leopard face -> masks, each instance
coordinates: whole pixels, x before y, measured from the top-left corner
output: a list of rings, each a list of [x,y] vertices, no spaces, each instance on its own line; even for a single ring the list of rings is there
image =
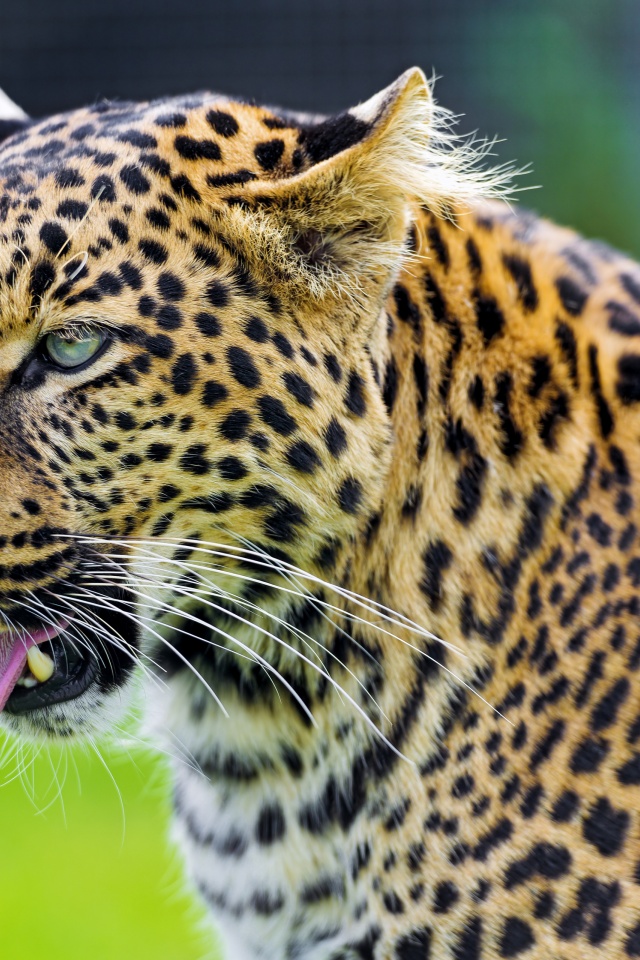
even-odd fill
[[[362,109],[330,121],[307,122],[207,96],[142,105],[108,104],[26,125],[2,145],[1,274],[3,416],[1,431],[4,529],[0,594],[8,659],[13,641],[24,662],[22,631],[35,632],[37,648],[55,660],[58,675],[36,687],[6,681],[4,720],[11,729],[62,735],[111,724],[137,659],[151,661],[166,621],[194,603],[198,586],[184,585],[186,557],[200,541],[226,551],[218,564],[243,596],[241,548],[262,551],[275,561],[323,575],[340,565],[345,543],[363,529],[380,498],[390,429],[368,351],[384,324],[380,308],[405,244],[406,201],[396,196],[385,213],[366,220],[349,195],[355,182],[376,164],[393,115],[391,91]],[[282,656],[267,635],[253,639],[261,656],[267,651],[277,667]],[[424,85],[414,76],[402,98],[424,98]],[[292,603],[282,593],[273,604],[284,618]],[[136,567],[149,573],[134,587]],[[333,192],[333,209],[322,206]]]

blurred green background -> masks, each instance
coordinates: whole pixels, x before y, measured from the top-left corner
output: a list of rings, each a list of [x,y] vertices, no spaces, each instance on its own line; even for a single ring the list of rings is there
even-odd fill
[[[167,842],[169,786],[163,765],[133,741],[96,752],[90,748],[49,752],[31,763],[28,751],[17,759],[11,745],[0,739],[0,748],[5,759],[0,774],[0,957],[4,960],[203,960],[219,957],[212,938],[205,929],[202,913],[187,893],[178,858]]]
[[[99,96],[141,98],[207,87],[301,109],[333,111],[364,99],[414,63],[440,76],[436,90],[439,101],[465,117],[460,128],[506,139],[497,148],[498,158],[532,164],[532,174],[523,181],[542,188],[523,197],[525,205],[640,257],[640,2],[636,0],[375,0],[243,0],[242,6],[227,0],[184,0],[177,15],[174,0],[113,0],[107,5],[84,0],[24,0],[19,4],[0,4],[0,85],[35,116],[83,104]],[[161,763],[137,749],[131,755],[112,747],[105,756],[122,796],[126,826],[124,837],[120,799],[111,779],[95,755],[74,753],[61,795],[45,812],[38,812],[51,801],[52,767],[42,756],[35,767],[36,803],[31,800],[31,773],[0,787],[0,954],[2,958],[90,960],[187,960],[216,956],[215,950],[198,931],[199,913],[182,894],[179,867],[167,844],[167,786]]]

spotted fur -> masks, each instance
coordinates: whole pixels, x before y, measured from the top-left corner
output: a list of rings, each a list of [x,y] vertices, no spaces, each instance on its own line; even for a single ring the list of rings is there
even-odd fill
[[[414,71],[364,106],[329,120],[293,115],[207,95],[143,104],[105,104],[35,123],[12,116],[0,152],[0,608],[12,624],[65,617],[86,631],[99,667],[95,683],[76,700],[3,720],[18,736],[65,738],[109,729],[126,708],[134,661],[141,661],[150,731],[175,754],[175,829],[189,872],[235,960],[478,960],[482,958],[615,958],[640,956],[640,771],[638,482],[640,475],[640,269],[620,253],[481,196],[487,181],[470,171],[464,154],[428,140],[435,116],[422,76]],[[46,333],[85,325],[107,330],[106,347],[84,367],[61,373],[41,354]]]

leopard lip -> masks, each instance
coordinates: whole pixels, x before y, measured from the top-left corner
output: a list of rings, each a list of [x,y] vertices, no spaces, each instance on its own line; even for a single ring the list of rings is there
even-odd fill
[[[44,682],[31,686],[15,686],[5,704],[5,712],[16,715],[24,714],[34,710],[77,698],[88,688],[97,676],[99,666],[96,658],[80,651],[75,643],[69,641],[62,630],[47,642],[47,651],[53,660],[55,668],[51,677]]]
[[[67,621],[63,620],[51,625],[43,625],[36,629],[24,630],[20,632],[6,631],[0,634],[0,711],[4,708],[24,670],[28,656],[28,652],[31,648],[50,642],[68,627]]]

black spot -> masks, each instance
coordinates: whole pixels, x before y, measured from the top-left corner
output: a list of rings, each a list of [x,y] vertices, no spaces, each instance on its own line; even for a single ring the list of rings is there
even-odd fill
[[[257,403],[260,413],[261,419],[276,432],[284,436],[288,436],[297,428],[297,424],[295,420],[288,412],[282,401],[275,397],[266,395],[259,398]]]
[[[458,933],[452,948],[452,954],[453,960],[481,960],[483,955],[482,944],[482,922],[480,918],[476,916],[468,919],[462,930]]]
[[[247,183],[253,180],[257,179],[257,174],[245,169],[241,169],[231,173],[213,175],[211,174],[207,175],[207,183],[213,187],[224,187]]]
[[[258,820],[255,833],[257,842],[265,847],[281,840],[285,834],[286,830],[286,825],[284,813],[279,803],[271,803],[262,808]]]
[[[482,271],[482,260],[477,246],[474,240],[470,236],[466,243],[466,250],[470,269],[473,275],[479,276]]]
[[[287,502],[266,517],[264,525],[265,535],[277,542],[289,542],[300,534],[295,528],[305,523],[305,518],[303,510],[292,502]]]
[[[155,442],[148,447],[146,453],[146,458],[154,462],[165,462],[169,457],[173,449],[172,445],[167,443]]]
[[[569,419],[569,404],[567,395],[564,391],[560,391],[551,398],[547,407],[541,415],[538,426],[538,433],[544,445],[549,449],[555,449],[556,445],[556,434],[561,421]]]
[[[425,411],[428,395],[429,380],[427,367],[423,357],[419,354],[415,352],[412,364],[414,379],[416,385],[417,395],[416,405],[418,416],[421,418]]]
[[[254,154],[259,164],[264,170],[269,171],[273,169],[280,160],[284,152],[285,145],[283,140],[275,138],[269,141],[262,142],[257,144],[254,149]]]
[[[207,448],[205,444],[195,444],[188,447],[182,455],[179,462],[182,470],[197,476],[205,475],[211,470],[211,462],[203,455],[207,452]]]
[[[484,862],[487,858],[493,849],[508,841],[511,837],[513,832],[513,823],[507,818],[503,818],[480,838],[474,849],[473,853],[474,859],[480,862]]]
[[[588,351],[590,376],[591,378],[591,387],[596,403],[601,433],[605,439],[610,435],[614,425],[613,417],[609,406],[603,394],[601,385],[600,372],[598,362],[598,351],[596,346],[591,344]]]
[[[210,110],[206,116],[207,121],[215,131],[220,135],[227,138],[236,135],[239,129],[238,123],[232,115],[226,112],[218,110]]]
[[[50,262],[43,260],[35,265],[32,270],[30,285],[31,294],[33,298],[41,298],[50,287],[56,278],[56,269]]]
[[[525,921],[517,917],[506,917],[506,919],[500,941],[500,956],[508,958],[517,956],[534,945],[535,941],[531,928]]]
[[[517,285],[519,300],[526,311],[534,311],[538,305],[538,294],[532,278],[531,267],[528,261],[514,254],[505,254],[503,257],[503,262],[506,268],[513,278]]]
[[[564,721],[557,719],[552,723],[543,737],[538,740],[531,754],[531,769],[534,771],[549,759],[554,749],[563,737],[565,725]]]
[[[130,192],[138,195],[146,193],[150,190],[150,185],[149,181],[144,175],[138,166],[134,165],[126,165],[120,171],[119,175],[121,180]]]
[[[213,314],[206,312],[202,312],[195,316],[195,322],[198,329],[203,336],[210,337],[216,337],[220,335],[221,331],[221,327],[219,319]]]
[[[70,220],[82,220],[88,209],[88,205],[82,201],[68,199],[61,202],[56,209],[56,215]]]
[[[362,488],[360,483],[356,478],[348,477],[341,485],[338,492],[338,500],[341,508],[345,513],[354,514],[358,512],[362,498]]]
[[[461,470],[456,481],[456,485],[458,497],[458,503],[452,512],[458,521],[464,524],[469,524],[476,514],[482,500],[482,489],[487,470],[487,461],[479,453],[475,453],[470,456],[469,461]]]
[[[181,327],[183,322],[183,318],[179,309],[172,304],[165,303],[157,309],[155,317],[157,325],[162,329],[169,330],[175,330]]]
[[[596,513],[591,513],[587,519],[586,523],[590,536],[601,546],[606,547],[610,545],[612,533],[611,527],[602,519],[600,515]]]
[[[252,357],[247,351],[240,347],[232,346],[227,350],[227,357],[232,374],[239,384],[247,388],[254,388],[260,385],[261,379],[259,372],[253,361]]]
[[[174,141],[175,149],[182,158],[187,160],[194,161],[203,159],[217,161],[221,159],[221,153],[219,145],[214,141],[206,139],[196,139],[189,136],[181,135],[177,135]]]
[[[253,341],[259,343],[265,343],[269,338],[269,332],[267,327],[263,320],[255,316],[248,319],[244,327],[244,331],[246,336]]]
[[[555,284],[557,290],[561,301],[566,311],[573,316],[578,316],[582,313],[588,298],[588,293],[579,286],[575,281],[568,277],[561,277],[556,279]]]
[[[640,923],[637,923],[634,927],[629,930],[625,944],[625,951],[628,956],[633,957],[640,956]]]
[[[578,795],[573,791],[569,790],[565,790],[556,801],[552,809],[551,814],[553,820],[560,823],[569,822],[573,817],[578,809],[580,801]]]
[[[185,395],[191,392],[196,374],[197,368],[192,354],[186,353],[179,356],[173,365],[171,373],[171,381],[174,392],[178,395]]]
[[[189,178],[184,174],[178,174],[180,175],[173,176],[170,181],[173,189],[178,195],[196,202],[201,202],[201,197],[199,193],[194,187]]]
[[[277,331],[272,338],[274,344],[278,350],[285,358],[290,359],[294,356],[294,351],[288,338],[283,334]]]
[[[615,681],[593,710],[590,721],[593,731],[600,731],[608,728],[616,721],[618,712],[628,697],[631,689],[628,677],[622,677]]]
[[[631,274],[626,273],[620,275],[619,279],[623,287],[629,296],[638,304],[640,304],[640,280],[638,277]]]
[[[528,388],[528,395],[534,398],[537,398],[546,384],[551,380],[551,365],[548,356],[544,355],[539,355],[532,358],[532,378]]]
[[[495,299],[477,293],[474,298],[475,302],[476,321],[479,329],[483,336],[485,344],[489,344],[492,340],[503,332],[505,324],[504,316]]]
[[[566,847],[545,842],[534,844],[528,855],[511,863],[506,869],[504,883],[506,889],[508,890],[525,883],[539,875],[546,879],[557,879],[567,874],[572,866],[572,856]]]
[[[482,378],[477,374],[471,383],[470,383],[468,391],[468,396],[471,403],[479,410],[483,409],[485,394],[485,390]]]
[[[342,377],[342,371],[337,358],[332,352],[324,355],[324,363],[328,373],[334,381],[334,382],[339,383]]]
[[[573,940],[578,934],[583,933],[590,945],[595,946],[603,942],[609,934],[612,924],[610,912],[620,899],[621,895],[620,884],[616,881],[609,883],[602,882],[594,877],[587,877],[580,882],[577,894],[577,903],[560,918],[556,928],[558,936],[564,940]]]
[[[424,574],[420,583],[420,588],[427,598],[433,610],[437,610],[442,600],[442,579],[444,571],[450,566],[453,559],[453,555],[449,547],[440,539],[430,544],[423,554]]]
[[[613,856],[619,853],[624,844],[630,821],[630,815],[628,811],[614,808],[607,797],[600,797],[591,809],[590,814],[583,819],[583,834],[586,840],[596,848],[602,856]]]
[[[609,746],[606,740],[586,738],[576,747],[571,758],[570,766],[571,772],[575,774],[590,773],[596,772],[609,751]]]
[[[503,437],[500,443],[501,450],[509,460],[513,460],[521,450],[524,443],[524,436],[513,420],[510,410],[510,400],[513,383],[511,375],[504,371],[496,377],[495,383],[496,387],[495,398],[497,413]]]
[[[128,143],[143,149],[151,149],[157,147],[157,140],[151,135],[135,129],[130,129],[118,134],[116,139],[121,142]]]
[[[577,387],[579,383],[577,347],[577,342],[572,328],[566,323],[562,321],[558,321],[556,326],[555,337],[559,345],[564,358],[568,366],[573,383]]]
[[[219,430],[222,436],[226,439],[233,442],[239,441],[245,437],[251,421],[251,418],[247,411],[240,409],[236,409],[231,411],[223,421],[219,424]]]
[[[640,356],[635,354],[623,354],[618,361],[618,371],[619,377],[616,383],[616,392],[623,404],[628,405],[640,401]]]
[[[432,934],[430,928],[425,927],[421,928],[414,928],[407,934],[401,937],[396,944],[395,953],[396,960],[429,960],[431,953],[431,944]]]
[[[313,473],[320,464],[320,458],[312,446],[304,440],[299,440],[292,445],[286,452],[286,459],[290,465],[300,472],[307,473]]]
[[[208,407],[212,407],[224,400],[228,395],[228,390],[224,384],[214,381],[209,381],[204,384],[202,398],[203,404]]]
[[[450,257],[448,248],[442,236],[440,229],[434,224],[428,228],[427,233],[428,242],[431,249],[442,267],[447,270],[450,264]]]
[[[261,916],[270,917],[282,910],[285,904],[285,900],[282,894],[269,891],[262,891],[254,894],[251,899],[251,903],[256,913]]]
[[[640,318],[625,305],[616,301],[608,301],[605,307],[609,315],[609,328],[614,331],[624,336],[638,336],[640,333]]]
[[[382,898],[383,904],[388,913],[394,915],[398,915],[404,913],[404,904],[396,892],[392,890],[390,891],[385,891]]]
[[[397,365],[393,357],[386,364],[383,389],[383,400],[389,414],[392,413],[397,393],[399,376]]]
[[[618,781],[624,785],[636,785],[640,784],[640,753],[635,753],[623,766],[618,769],[617,774]],[[640,734],[640,725],[638,725],[638,731]],[[632,731],[635,735],[636,730]]]
[[[98,199],[102,202],[114,203],[116,199],[116,194],[115,185],[111,177],[105,174],[96,177],[92,186],[91,195],[92,199]]]
[[[219,281],[213,281],[208,286],[206,292],[207,299],[210,304],[215,307],[224,307],[228,304],[229,298],[228,288]]]
[[[151,262],[160,265],[164,264],[168,258],[168,250],[160,243],[153,240],[144,238],[139,241],[138,246],[146,259]]]
[[[314,395],[314,391],[308,382],[301,376],[294,372],[285,372],[282,377],[284,383],[289,393],[293,396],[302,404],[309,407],[313,407]]]
[[[366,402],[363,390],[364,386],[364,380],[358,372],[352,371],[349,377],[348,387],[345,399],[345,403],[348,409],[357,416],[362,417],[366,411]]]
[[[405,494],[401,510],[404,517],[415,519],[422,503],[423,492],[421,487],[416,485],[410,485]]]
[[[40,238],[45,246],[52,254],[57,255],[65,244],[68,238],[67,234],[60,224],[50,221],[46,221],[42,226],[39,233]]]
[[[63,167],[56,172],[55,179],[58,186],[62,188],[70,188],[82,186],[84,185],[85,181],[78,171],[69,167]]]
[[[185,296],[185,286],[183,282],[176,274],[167,271],[160,274],[157,280],[157,286],[160,296],[167,300],[174,301],[179,301]]]
[[[180,113],[174,113],[172,114],[164,114],[157,116],[154,122],[159,126],[163,128],[179,128],[185,126],[187,119],[185,115]]]
[[[418,338],[421,328],[421,315],[420,310],[416,304],[410,298],[407,288],[401,283],[397,283],[393,289],[393,293],[398,319],[412,327],[415,338]]]
[[[329,422],[325,431],[325,443],[330,453],[337,459],[347,448],[347,440],[345,431],[334,416]]]

